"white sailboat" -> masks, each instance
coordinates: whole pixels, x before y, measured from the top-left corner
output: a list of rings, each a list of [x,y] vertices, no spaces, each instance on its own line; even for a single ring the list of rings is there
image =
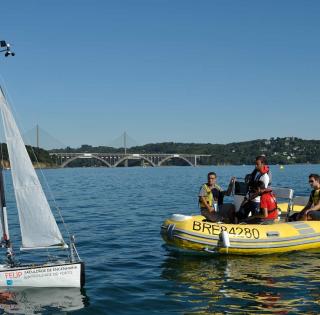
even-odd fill
[[[2,235],[1,245],[7,250],[7,258],[6,263],[0,265],[0,287],[83,287],[85,279],[84,265],[79,256],[72,236],[69,246],[65,243],[38,178],[30,159],[20,133],[2,89],[0,87],[0,106],[10,162],[13,185],[18,211],[22,242],[22,246],[20,250],[36,250],[58,248],[70,251],[68,259],[40,264],[25,265],[16,262],[12,250],[12,244],[10,239],[6,205],[3,185],[2,170],[0,176],[0,192],[1,196],[0,209],[0,232]]]

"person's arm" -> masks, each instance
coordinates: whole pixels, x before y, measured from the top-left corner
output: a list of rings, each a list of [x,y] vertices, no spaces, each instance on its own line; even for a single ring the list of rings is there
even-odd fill
[[[300,213],[303,212],[304,212],[311,209],[312,207],[312,201],[309,200],[306,206],[302,209]]]
[[[261,175],[260,182],[261,180],[264,184],[265,188],[269,188],[268,187],[270,180],[269,176],[266,172],[262,177]]]
[[[311,192],[309,200],[306,206],[299,212],[297,216],[297,220],[307,220],[307,215],[310,210],[312,207],[313,202],[312,199],[312,194]]]
[[[264,194],[264,195],[261,196],[260,203],[260,209],[259,213],[253,216],[255,218],[267,218],[268,216],[268,203],[270,207],[270,198],[269,196]]]
[[[268,212],[267,208],[260,208],[260,213],[253,216],[251,217],[254,218],[267,218],[268,216]]]
[[[320,202],[318,202],[316,206],[311,207],[303,212],[302,212],[303,210],[299,213],[298,220],[311,220],[313,219],[308,216],[308,215],[310,211],[319,211],[320,209]]]
[[[319,211],[320,209],[320,202],[318,202],[317,205],[316,205],[312,207],[312,203],[310,207],[311,208],[306,209],[304,212],[305,216],[306,215],[311,211]]]
[[[258,193],[250,193],[249,196],[249,200],[253,200],[254,199],[260,195],[260,193],[256,192]]]
[[[215,209],[208,204],[206,200],[203,196],[200,196],[200,198],[203,204],[204,204],[208,211],[214,213],[215,211]]]
[[[298,217],[301,217],[307,214],[305,213],[310,210],[311,210],[313,202],[312,193],[313,192],[311,192],[308,203],[306,205],[303,209],[299,212]]]

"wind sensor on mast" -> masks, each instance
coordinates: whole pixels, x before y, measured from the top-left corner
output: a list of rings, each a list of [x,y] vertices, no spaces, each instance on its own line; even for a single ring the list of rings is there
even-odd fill
[[[0,52],[5,52],[5,57],[11,56],[15,56],[15,53],[11,51],[10,44],[3,40],[1,40],[0,43],[0,50],[1,48]]]

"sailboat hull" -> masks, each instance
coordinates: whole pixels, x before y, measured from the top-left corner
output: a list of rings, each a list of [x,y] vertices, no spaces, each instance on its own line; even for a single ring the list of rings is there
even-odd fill
[[[79,287],[77,288],[83,287],[85,278],[84,263],[80,262],[72,263],[63,262],[61,263],[48,263],[44,265],[30,265],[11,268],[4,265],[0,266],[0,287]]]

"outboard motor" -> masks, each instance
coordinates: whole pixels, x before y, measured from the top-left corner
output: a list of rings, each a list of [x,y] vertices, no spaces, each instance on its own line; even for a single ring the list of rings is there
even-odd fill
[[[234,197],[235,212],[239,211],[241,205],[245,197],[249,190],[249,185],[245,182],[237,181],[235,182]]]

